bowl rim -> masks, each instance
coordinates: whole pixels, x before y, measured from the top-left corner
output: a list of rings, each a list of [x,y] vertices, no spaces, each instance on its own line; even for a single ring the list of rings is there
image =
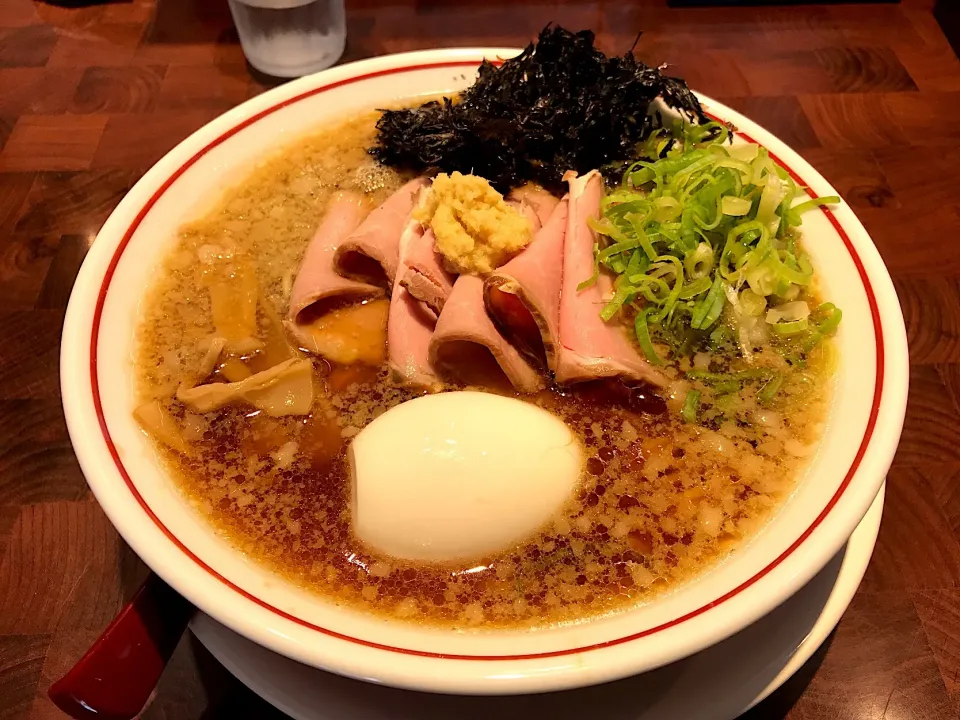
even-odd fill
[[[172,149],[137,184],[136,189],[152,188],[149,200],[140,207],[128,227],[118,235],[115,219],[130,213],[138,201],[134,189],[122,201],[98,236],[115,245],[94,301],[92,326],[84,324],[92,299],[83,289],[95,279],[98,268],[85,261],[67,309],[61,353],[61,368],[72,367],[77,357],[89,356],[88,377],[101,438],[124,482],[146,515],[179,550],[228,589],[284,619],[333,638],[380,651],[440,661],[499,661],[505,663],[586,653],[632,642],[681,624],[720,605],[743,592],[788,560],[832,511],[857,474],[869,470],[878,491],[896,448],[906,406],[907,376],[907,347],[902,315],[890,277],[863,226],[848,207],[821,210],[843,240],[859,272],[869,302],[877,345],[876,383],[866,433],[842,484],[816,519],[775,561],[729,592],[693,611],[658,626],[594,645],[538,653],[506,655],[458,655],[392,647],[319,627],[266,603],[221,575],[177,539],[142,498],[113,444],[100,402],[97,357],[101,314],[115,269],[134,232],[159,197],[192,165],[208,151],[269,114],[324,91],[374,77],[427,68],[478,66],[483,58],[506,57],[518,50],[502,48],[462,48],[402,53],[356,62],[300,79],[254,98],[213,120]],[[741,610],[736,621],[687,643],[673,659],[707,647],[763,615],[805,583],[837,550],[850,532],[835,541],[807,547],[809,559],[776,591]],[[511,684],[508,689],[486,687],[465,680],[449,682],[426,679],[398,667],[379,678],[391,684],[450,692],[511,692],[561,688],[611,679],[649,668],[641,661],[629,663],[622,661],[589,680],[571,681],[569,675],[547,683]],[[94,467],[87,435],[90,420],[75,399],[84,388],[74,371],[62,371],[62,396],[70,435],[88,482]],[[734,111],[701,95],[726,120],[755,129],[761,145],[778,147],[770,155],[802,185],[801,177],[815,177],[818,187],[833,189],[820,175],[785,144]],[[121,534],[151,566],[164,565],[163,577],[189,599],[219,619],[225,615],[183,581],[179,581],[169,565],[156,560],[166,550],[148,547],[132,532]],[[262,633],[241,618],[231,617],[223,622],[259,643],[312,665],[317,659]],[[843,523],[852,532],[876,495],[864,492],[857,502],[846,502]],[[121,520],[105,486],[94,480],[89,484],[117,529],[130,526]],[[848,231],[865,244],[855,248]],[[739,131],[746,140],[759,141]]]

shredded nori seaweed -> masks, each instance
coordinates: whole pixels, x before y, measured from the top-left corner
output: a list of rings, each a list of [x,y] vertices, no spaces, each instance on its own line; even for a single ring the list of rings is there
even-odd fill
[[[637,145],[662,124],[661,116],[649,107],[656,97],[696,122],[706,122],[701,106],[684,81],[665,75],[635,59],[632,52],[620,57],[608,57],[594,47],[594,34],[588,30],[574,33],[557,26],[547,26],[520,55],[498,66],[486,61],[480,66],[478,80],[455,100],[431,101],[415,109],[384,110],[378,122],[376,144],[369,152],[386,165],[418,172],[432,171],[474,173],[487,179],[501,192],[533,180],[551,190],[562,190],[562,175],[570,169],[581,173],[634,159]]]

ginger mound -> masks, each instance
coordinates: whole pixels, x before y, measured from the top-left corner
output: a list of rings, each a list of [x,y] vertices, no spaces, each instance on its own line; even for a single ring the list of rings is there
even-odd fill
[[[433,230],[436,237],[436,249],[441,255],[448,270],[462,274],[485,274],[491,272],[529,244],[533,229],[529,220],[507,202],[484,178],[455,172],[450,175],[441,174],[436,177],[423,205],[415,211],[415,218]]]

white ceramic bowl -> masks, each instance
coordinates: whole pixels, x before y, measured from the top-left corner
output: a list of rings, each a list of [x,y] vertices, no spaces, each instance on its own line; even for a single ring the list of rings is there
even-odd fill
[[[455,693],[525,693],[587,685],[646,671],[686,656],[727,637],[759,618],[795,592],[834,556],[865,514],[881,485],[899,440],[907,394],[907,348],[901,311],[891,281],[867,233],[847,205],[806,215],[802,230],[827,294],[845,313],[838,339],[842,355],[833,406],[823,444],[796,492],[760,534],[721,565],[673,593],[639,608],[594,621],[549,630],[455,633],[395,623],[331,605],[276,578],[233,549],[183,500],[134,421],[133,343],[140,299],[174,239],[177,227],[212,206],[221,191],[269,153],[319,125],[400,98],[458,90],[470,84],[481,57],[507,57],[517,51],[502,49],[455,49],[401,54],[350,64],[287,84],[237,107],[190,136],[153,167],[129,193],[103,227],[78,276],[65,321],[61,364],[63,400],[70,434],[85,475],[99,502],[124,539],[158,574],[207,614],[261,645],[302,662],[353,677],[404,687]],[[771,134],[721,104],[702,98],[709,112],[736,125],[742,133],[766,146],[814,194],[827,196],[836,192],[813,168]]]

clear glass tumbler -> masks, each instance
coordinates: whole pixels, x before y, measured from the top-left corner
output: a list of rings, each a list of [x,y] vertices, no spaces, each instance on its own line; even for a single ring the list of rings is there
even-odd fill
[[[251,64],[263,73],[279,77],[298,77],[324,69],[334,64],[343,53],[346,37],[344,0],[228,0],[244,53]]]

